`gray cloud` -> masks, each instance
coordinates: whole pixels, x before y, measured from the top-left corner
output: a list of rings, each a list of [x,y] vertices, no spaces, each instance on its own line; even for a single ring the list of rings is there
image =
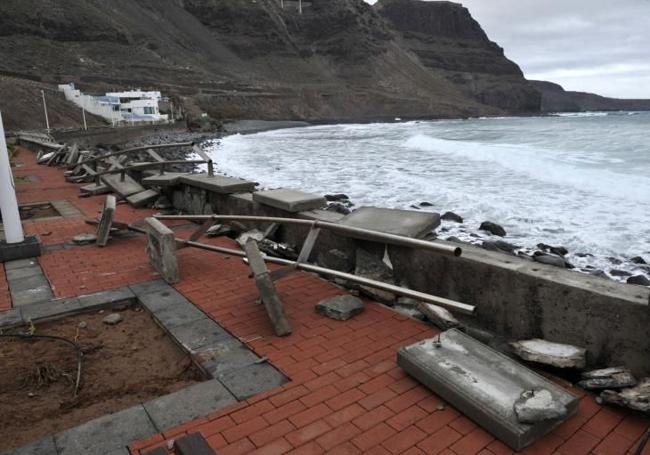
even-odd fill
[[[568,90],[589,91],[608,96],[628,98],[650,98],[650,0],[463,0],[463,4],[481,24],[492,40],[503,47],[507,56],[519,64],[528,78],[554,81],[561,84]]]

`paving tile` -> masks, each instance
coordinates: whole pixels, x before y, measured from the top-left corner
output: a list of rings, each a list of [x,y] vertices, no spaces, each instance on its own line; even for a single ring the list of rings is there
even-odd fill
[[[218,380],[225,385],[228,390],[239,400],[243,400],[258,394],[280,386],[287,382],[286,377],[272,366],[267,363],[260,363],[251,365],[224,373],[218,376]]]
[[[7,451],[3,451],[0,455],[58,455],[53,436],[48,436],[36,441],[15,449]]]

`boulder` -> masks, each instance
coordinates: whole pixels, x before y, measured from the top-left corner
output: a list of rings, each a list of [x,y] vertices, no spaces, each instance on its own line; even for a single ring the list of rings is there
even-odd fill
[[[536,251],[533,255],[533,260],[543,264],[550,265],[562,268],[573,268],[575,267],[563,258],[563,257],[552,254],[546,253],[540,251]]]
[[[480,224],[479,230],[481,230],[489,232],[494,235],[498,236],[503,237],[507,234],[506,233],[505,229],[501,226],[497,224],[490,221],[486,221]]]
[[[315,307],[316,312],[332,319],[344,321],[362,312],[364,308],[364,304],[359,298],[349,295],[344,295],[323,300],[318,303]]]
[[[606,403],[614,404],[632,409],[638,411],[646,413],[650,412],[650,378],[644,378],[635,387],[625,389],[619,392],[611,390],[606,390],[601,393],[600,398]]]
[[[568,249],[562,246],[553,246],[542,243],[539,243],[537,246],[540,250],[554,254],[560,256],[564,256],[568,254]]]
[[[644,286],[650,286],[650,279],[644,275],[636,275],[628,278],[627,281],[628,284],[632,284]]]
[[[612,367],[581,373],[582,380],[577,384],[581,387],[587,389],[605,389],[631,387],[636,385],[637,381],[630,370],[624,367]]]
[[[433,203],[426,201],[424,201],[419,204],[420,207],[433,207],[434,205]]]
[[[332,249],[318,254],[318,264],[324,267],[335,270],[347,273],[352,271],[354,267],[354,259],[347,253],[341,250],[336,249]]]
[[[642,265],[646,265],[647,263],[644,259],[644,258],[640,256],[637,256],[632,258],[629,260],[633,263]]]
[[[394,284],[393,270],[386,265],[383,261],[376,256],[368,252],[361,248],[357,248],[356,255],[356,262],[355,275],[366,278],[391,284]],[[366,295],[380,302],[387,303],[393,303],[396,297],[393,293],[366,286],[359,286],[360,290]]]
[[[459,321],[453,316],[453,314],[446,309],[436,305],[423,302],[419,302],[418,307],[419,311],[426,316],[428,320],[441,329],[445,330],[461,326]]]
[[[628,277],[632,275],[631,273],[623,270],[615,269],[611,269],[609,272],[611,276],[620,277]]]
[[[463,223],[463,218],[454,212],[449,211],[444,213],[441,217],[442,220],[450,221],[458,223]]]
[[[566,406],[559,402],[554,400],[550,391],[541,388],[524,391],[519,398],[515,401],[514,408],[518,422],[525,424],[532,424],[549,420],[557,420],[566,417],[568,413]]]
[[[326,208],[326,212],[327,211],[338,213],[345,215],[347,215],[351,213],[351,211],[349,207],[344,204],[340,202],[328,202],[328,204]]]
[[[109,325],[114,325],[118,324],[123,321],[123,318],[121,314],[117,313],[112,313],[102,319],[103,323]]]
[[[501,240],[494,241],[488,240],[483,240],[482,247],[487,250],[492,251],[501,252],[505,252],[511,254],[515,254],[515,251],[522,248],[518,246]]]
[[[331,202],[340,201],[349,201],[350,197],[345,194],[341,193],[338,193],[334,194],[327,194],[324,196],[326,200]]]
[[[573,368],[582,369],[586,364],[586,349],[566,344],[555,343],[540,339],[531,339],[511,343],[514,353],[521,358],[528,361],[560,368]]]

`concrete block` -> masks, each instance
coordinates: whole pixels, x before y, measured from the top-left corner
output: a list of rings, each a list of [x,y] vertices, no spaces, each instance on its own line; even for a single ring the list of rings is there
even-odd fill
[[[316,312],[332,319],[344,321],[362,312],[364,308],[364,304],[359,298],[349,295],[344,295],[326,299],[321,301],[315,306]]]
[[[236,402],[235,397],[218,381],[214,379],[190,386],[173,393],[145,402],[143,406],[158,430],[163,431],[199,417],[212,413]]]
[[[195,355],[194,358],[208,374],[211,378],[216,378],[225,373],[255,364],[261,359],[235,338],[231,337],[220,341],[208,349],[205,349]]]
[[[17,243],[7,243],[4,240],[0,241],[0,263],[22,259],[37,257],[41,255],[41,245],[39,239],[34,236],[26,236],[23,242]]]
[[[134,303],[137,297],[129,287],[123,287],[115,289],[77,297],[79,302],[79,306],[85,310],[93,310],[98,309],[113,308]]]
[[[97,238],[96,242],[98,246],[102,247],[107,245],[109,239],[116,208],[116,198],[112,195],[108,195],[104,204],[102,215],[98,224],[96,234]]]
[[[137,193],[127,197],[127,200],[132,206],[137,208],[146,206],[151,203],[152,203],[159,197],[160,193],[151,189],[149,189],[139,193]]]
[[[158,432],[142,405],[138,405],[119,412],[110,414],[90,421],[66,431],[61,432],[54,435],[55,443],[59,451],[59,455],[105,455],[113,451],[123,449],[132,442],[146,438]]]
[[[258,394],[280,386],[288,382],[285,376],[268,363],[259,363],[221,374],[218,378],[239,401],[244,400]]]
[[[93,183],[80,187],[80,192],[84,194],[95,195],[100,195],[110,193],[112,189],[108,185],[101,183],[99,184]]]
[[[53,436],[50,435],[46,437],[12,450],[2,452],[1,455],[59,455],[55,445]]]
[[[65,299],[45,301],[38,303],[27,304],[21,307],[21,313],[24,321],[34,321],[51,318],[56,318],[77,312],[81,309],[77,298],[69,298]]]
[[[217,175],[210,177],[206,174],[187,174],[180,177],[180,182],[186,185],[207,190],[207,191],[222,194],[230,194],[255,191],[255,183],[249,181]]]
[[[274,190],[261,191],[253,193],[253,200],[258,203],[283,210],[288,212],[295,213],[323,208],[326,204],[326,199],[322,196],[291,189],[276,189]]]
[[[25,259],[21,259],[4,262],[4,266],[6,271],[14,270],[23,268],[28,267],[33,267],[39,264],[37,259],[31,259],[27,258]]]
[[[192,354],[205,349],[216,346],[218,342],[233,337],[228,332],[211,319],[206,318],[200,320],[172,327],[169,330],[170,335],[186,350]]]
[[[428,339],[401,349],[397,358],[399,366],[461,412],[515,450],[521,450],[560,424],[564,420],[576,412],[579,400],[568,392],[522,365],[455,329],[441,333],[440,339]],[[523,424],[518,421],[514,408],[515,402],[526,392],[535,389],[544,389],[550,392],[553,400],[568,409],[564,419],[548,420],[532,424]]]
[[[140,292],[131,285],[131,289],[135,291],[139,301],[152,313],[156,313],[172,306],[180,306],[190,304],[179,292],[167,285],[167,288],[156,290],[152,287],[152,291]]]
[[[341,220],[340,224],[352,227],[373,230],[385,233],[414,238],[423,238],[440,225],[440,215],[436,213],[417,211],[390,209],[371,207],[361,207]],[[367,240],[373,239],[363,234],[355,234],[345,233],[346,236]]]
[[[176,254],[176,242],[174,232],[158,220],[152,217],[145,218],[145,227],[148,239],[147,252],[152,266],[160,273],[162,277],[167,283],[172,284],[179,282],[180,278]]]
[[[8,310],[0,312],[0,329],[15,326],[22,325],[23,321],[21,310],[18,308],[13,308]]]
[[[182,304],[176,305],[171,305],[153,312],[154,318],[164,327],[169,330],[175,327],[190,323],[194,323],[206,319],[207,317],[204,313],[192,304],[186,301]]]
[[[180,177],[188,174],[185,173],[166,173],[162,175],[153,175],[142,179],[141,183],[146,187],[156,186],[164,188],[178,185],[180,182]]]
[[[121,182],[121,176],[118,174],[108,174],[100,177],[101,181],[109,187],[110,187],[112,191],[120,196],[120,197],[125,198],[133,194],[139,193],[145,190],[142,186],[129,176],[125,175],[125,180]]]
[[[173,288],[167,284],[164,280],[159,279],[135,284],[129,286],[133,293],[138,297],[144,296],[149,293],[153,292],[162,291],[173,290]]]

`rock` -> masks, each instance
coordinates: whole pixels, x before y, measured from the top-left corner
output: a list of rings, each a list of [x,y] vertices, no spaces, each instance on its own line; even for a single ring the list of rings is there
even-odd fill
[[[464,243],[458,237],[454,236],[449,236],[451,237],[447,237],[446,240],[447,241],[455,243]]]
[[[356,255],[356,262],[355,275],[390,284],[394,284],[393,272],[382,260],[361,248],[357,248]],[[380,302],[387,303],[391,303],[395,301],[396,296],[392,293],[366,286],[359,286],[360,290],[366,295]]]
[[[453,316],[453,314],[446,309],[436,305],[424,302],[420,302],[418,306],[419,311],[426,316],[427,319],[442,330],[446,330],[451,328],[458,327],[462,324]]]
[[[362,312],[364,308],[364,304],[359,298],[348,295],[344,295],[326,299],[321,301],[315,306],[316,312],[332,319],[344,321]]]
[[[622,262],[620,259],[612,257],[607,257],[607,260],[611,263],[615,265],[619,265],[623,263]]]
[[[540,339],[530,339],[511,343],[514,353],[522,359],[559,368],[573,368],[582,369],[586,364],[586,349],[566,344],[555,343]]]
[[[85,234],[80,234],[73,237],[72,241],[76,244],[81,245],[85,245],[93,243],[95,243],[98,237],[94,234],[83,233]]]
[[[645,286],[650,286],[650,279],[644,275],[634,275],[636,276],[632,276],[627,279],[627,283],[630,284]]]
[[[554,266],[562,268],[574,268],[574,266],[568,262],[562,257],[553,254],[545,253],[540,251],[536,251],[533,255],[533,260],[540,263]]]
[[[564,256],[568,254],[568,250],[565,247],[561,246],[552,246],[542,243],[541,243],[536,246],[540,249],[540,250],[554,254],[560,256]]]
[[[163,210],[165,210],[173,208],[171,201],[165,196],[161,196],[154,202],[153,207],[154,209]]]
[[[424,202],[420,202],[419,206],[422,207],[433,207],[434,205],[433,203],[426,201],[422,201]]]
[[[117,313],[111,313],[111,314],[103,318],[102,322],[108,325],[114,325],[118,324],[123,321],[123,318],[121,314]]]
[[[589,274],[593,276],[610,279],[609,278],[605,272],[601,270],[597,269],[593,270],[588,271]]]
[[[587,389],[605,389],[631,387],[636,385],[637,381],[630,370],[623,367],[612,367],[610,368],[602,369],[581,373],[582,380],[577,384],[581,387]]]
[[[632,275],[632,274],[626,271],[621,270],[617,269],[612,269],[609,271],[610,275],[617,277],[628,277]]]
[[[606,403],[610,403],[629,408],[638,411],[646,413],[650,412],[650,378],[643,378],[635,387],[625,389],[619,392],[611,390],[606,390],[601,393],[600,398]]]
[[[264,237],[264,232],[254,229],[249,231],[242,233],[236,240],[238,244],[242,247],[247,243],[250,238],[258,242],[260,242]]]
[[[206,236],[209,237],[217,237],[227,235],[234,231],[232,229],[230,226],[221,224],[217,224],[212,226],[206,231]]]
[[[326,208],[326,212],[327,211],[338,213],[345,215],[351,214],[351,210],[345,205],[340,202],[329,202]]]
[[[595,257],[592,254],[588,253],[575,253],[575,256],[582,258],[589,257]]]
[[[520,398],[515,401],[514,408],[518,422],[526,424],[532,424],[543,421],[560,419],[567,415],[568,411],[564,405],[555,401],[551,393],[545,389],[534,389],[523,392]]]
[[[84,321],[80,321],[82,322],[79,322],[78,326],[80,329],[84,329],[87,328],[87,323]]]
[[[275,242],[268,239],[264,239],[258,242],[258,248],[264,253],[268,255],[291,260],[295,261],[298,257],[298,253],[292,248],[287,244]]]
[[[333,249],[323,253],[319,253],[318,258],[318,264],[324,267],[335,270],[347,273],[352,271],[354,266],[353,267],[354,259],[347,253],[337,249]]]
[[[464,221],[462,217],[453,212],[448,211],[444,213],[441,217],[442,220],[450,221],[458,223],[463,223],[463,220]]]
[[[481,230],[489,232],[494,235],[503,237],[507,234],[506,233],[505,229],[501,226],[495,223],[488,221],[486,221],[480,224],[479,230]]]
[[[345,194],[341,193],[336,193],[338,194],[327,194],[324,196],[326,200],[331,202],[334,201],[349,201],[350,197]]]
[[[632,258],[629,260],[633,263],[642,265],[646,265],[647,263],[641,256],[637,256]]]
[[[484,240],[482,244],[483,248],[490,251],[505,252],[511,254],[515,254],[515,251],[522,248],[518,246],[501,240],[493,241],[488,240]]]
[[[397,298],[396,304],[399,305],[406,307],[417,307],[421,302],[412,298],[403,296],[401,296]]]

